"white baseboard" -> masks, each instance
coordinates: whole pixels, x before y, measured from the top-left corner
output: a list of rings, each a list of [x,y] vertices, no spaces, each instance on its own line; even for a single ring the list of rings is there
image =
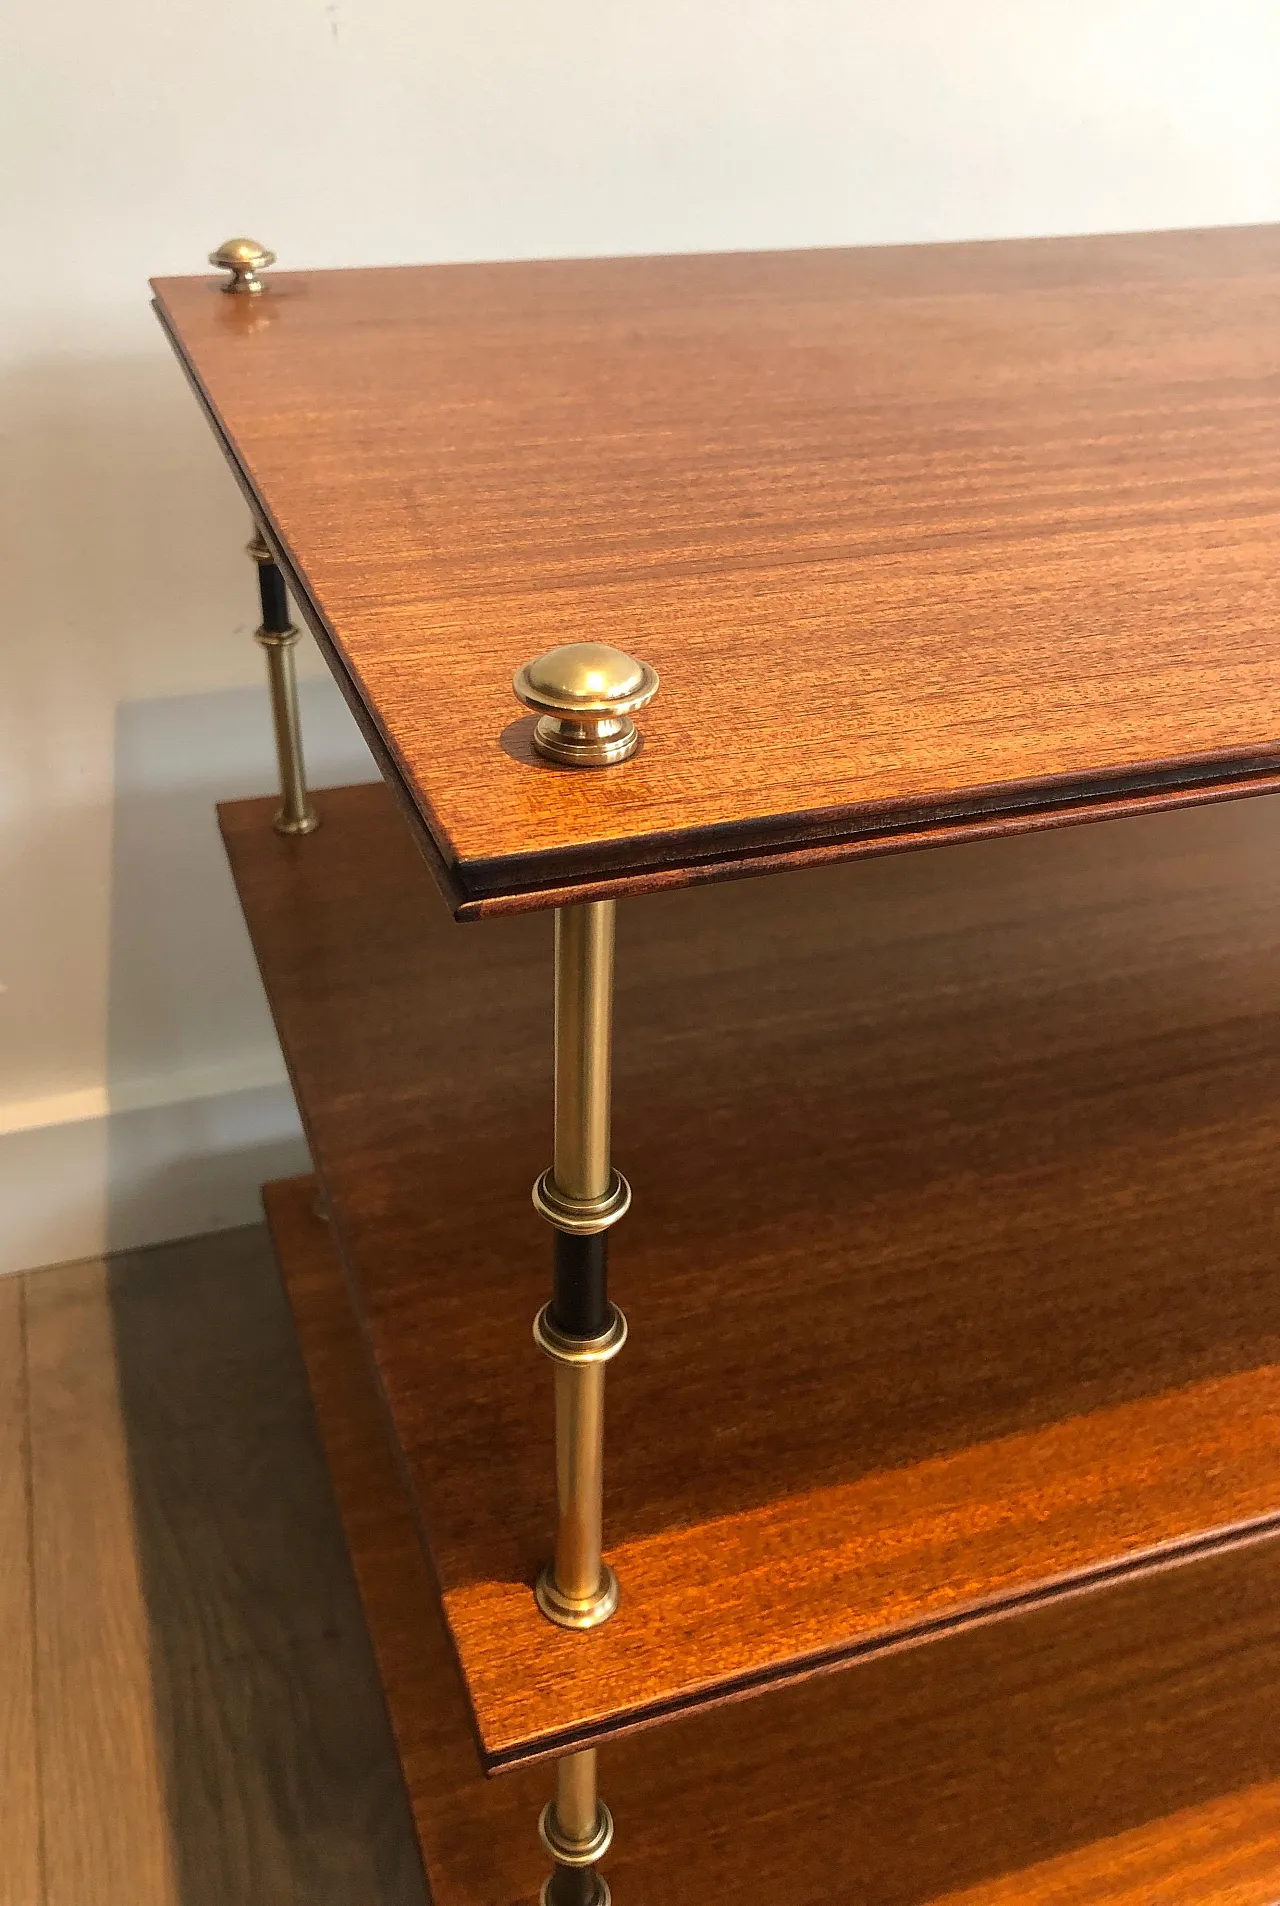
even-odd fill
[[[167,1096],[160,1080],[132,1086],[108,1109],[107,1093],[98,1090],[0,1107],[0,1275],[257,1221],[262,1215],[258,1188],[266,1179],[308,1171],[308,1157],[290,1088],[282,1077],[278,1053],[227,1069],[170,1081]]]

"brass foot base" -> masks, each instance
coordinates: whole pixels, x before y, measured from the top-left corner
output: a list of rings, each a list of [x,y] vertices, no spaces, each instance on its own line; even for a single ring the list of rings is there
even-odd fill
[[[285,836],[305,836],[316,830],[320,824],[319,817],[313,809],[299,817],[288,815],[282,807],[273,820],[273,827],[276,832]]]
[[[611,1891],[607,1882],[601,1875],[595,1875],[596,1890],[592,1906],[611,1906]],[[545,1880],[539,1893],[539,1906],[556,1906],[550,1891],[554,1882],[554,1875]]]
[[[554,1578],[554,1566],[549,1562],[542,1570],[535,1588],[535,1596],[541,1612],[556,1625],[573,1630],[588,1630],[605,1622],[615,1613],[619,1603],[619,1585],[615,1572],[606,1564],[601,1564],[600,1586],[594,1596],[584,1599],[569,1597],[560,1590]]]

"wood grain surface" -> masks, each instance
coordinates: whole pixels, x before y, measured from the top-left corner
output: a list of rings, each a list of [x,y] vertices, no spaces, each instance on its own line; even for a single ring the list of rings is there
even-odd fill
[[[334,1526],[332,1499],[289,1316],[260,1226],[115,1258],[107,1282],[121,1423],[127,1444],[138,1569],[145,1608],[157,1747],[163,1771],[172,1854],[180,1906],[424,1906],[423,1881],[354,1584]]]
[[[157,307],[336,667],[446,866],[456,905],[543,904],[577,882],[712,877],[761,857],[901,846],[983,822],[1026,827],[1115,796],[1186,798],[1238,775],[1275,787],[1280,760],[1278,357],[1280,227],[971,245],[272,275],[261,299],[227,299],[212,279],[161,280]],[[536,757],[510,687],[513,668],[559,642],[613,641],[657,666],[663,690],[643,719],[644,751],[609,774],[554,770]]]
[[[27,1283],[31,1418],[38,1708],[47,1906],[182,1906],[184,1898],[170,1830],[163,1751],[158,1740],[147,1606],[135,1521],[127,1434],[122,1418],[106,1270],[99,1260],[54,1270]]]
[[[952,1638],[932,1649],[872,1662],[858,1676],[812,1680],[743,1709],[720,1709],[614,1744],[601,1753],[601,1782],[618,1824],[607,1869],[619,1906],[666,1899],[820,1906],[1273,1906],[1280,1893],[1280,1750],[1273,1722],[1280,1672],[1280,1546],[1275,1541]],[[266,1201],[398,1742],[435,1906],[488,1906],[533,1900],[545,1866],[532,1827],[550,1785],[546,1769],[522,1768],[494,1783],[481,1779],[470,1743],[467,1710],[327,1228],[314,1217],[311,1180],[267,1186]]]
[[[42,1906],[37,1734],[35,1709],[33,1591],[30,1531],[31,1501],[23,1282],[18,1277],[0,1278],[0,1648],[4,1649],[0,1665],[0,1906]]]
[[[628,1349],[610,1373],[605,1537],[624,1590],[619,1615],[588,1638],[549,1629],[529,1593],[553,1523],[551,1381],[528,1336],[549,1281],[549,1243],[527,1200],[550,1149],[550,923],[533,916],[492,923],[481,939],[452,925],[423,875],[384,788],[329,790],[318,834],[292,843],[270,831],[270,801],[222,809],[232,865],[444,1600],[487,1763],[496,1767],[907,1643],[1166,1555],[1170,1545],[1234,1538],[1280,1511],[1280,1295],[1273,1272],[1279,925],[1273,804],[1242,804],[649,899],[620,912],[615,1141],[636,1205],[615,1239],[614,1289],[632,1324]]]

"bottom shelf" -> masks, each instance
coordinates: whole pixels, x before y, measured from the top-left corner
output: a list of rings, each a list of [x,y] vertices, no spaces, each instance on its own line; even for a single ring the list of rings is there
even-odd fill
[[[1273,1906],[1280,1893],[1280,1730],[1273,1725],[1280,1685],[1280,1539],[1275,1539],[865,1665],[856,1677],[833,1675],[633,1737],[601,1750],[601,1784],[619,1826],[607,1867],[617,1906],[762,1906],[1183,1906]],[[535,1823],[551,1784],[547,1768],[522,1768],[488,1782],[480,1773],[468,1712],[327,1227],[316,1215],[311,1179],[268,1185],[263,1193],[382,1679],[435,1906],[511,1906],[535,1900],[545,1867]]]

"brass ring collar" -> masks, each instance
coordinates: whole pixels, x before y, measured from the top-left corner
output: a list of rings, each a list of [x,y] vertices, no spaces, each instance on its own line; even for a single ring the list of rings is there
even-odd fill
[[[260,626],[255,632],[255,640],[265,649],[283,649],[290,648],[299,641],[301,632],[296,625],[290,624],[284,630],[276,631],[269,630],[264,626]]]
[[[571,1840],[562,1833],[553,1801],[544,1807],[539,1822],[539,1835],[546,1850],[559,1865],[582,1868],[596,1864],[608,1851],[614,1836],[614,1823],[608,1806],[601,1800],[597,1806],[595,1830],[587,1841]]]
[[[549,1562],[542,1569],[535,1584],[535,1599],[542,1614],[555,1625],[571,1631],[584,1632],[602,1625],[612,1617],[620,1604],[620,1587],[616,1573],[608,1564],[601,1562],[598,1588],[585,1598],[567,1595],[556,1582],[554,1562]]]
[[[571,1337],[561,1332],[551,1321],[549,1303],[538,1313],[533,1326],[533,1339],[538,1348],[555,1362],[572,1367],[606,1363],[616,1357],[626,1343],[628,1332],[625,1316],[616,1305],[610,1305],[611,1319],[608,1328],[599,1336],[592,1338]]]
[[[613,1170],[609,1189],[600,1199],[580,1200],[567,1197],[555,1183],[553,1168],[548,1168],[535,1183],[531,1198],[537,1213],[555,1228],[569,1235],[593,1235],[605,1231],[622,1218],[630,1207],[632,1194],[628,1182],[620,1172]]]

